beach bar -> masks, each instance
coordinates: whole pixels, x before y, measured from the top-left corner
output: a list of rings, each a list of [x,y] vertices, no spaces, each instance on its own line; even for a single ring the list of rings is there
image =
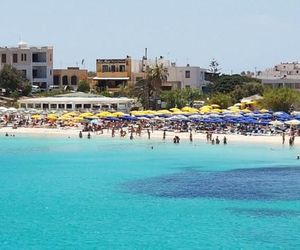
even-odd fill
[[[77,93],[72,93],[54,96],[50,97],[28,98],[19,100],[19,108],[31,109],[56,110],[84,110],[89,109],[96,110],[100,110],[119,111],[128,112],[134,103],[134,99],[124,98],[126,97],[115,98],[107,97],[99,95],[76,92]]]

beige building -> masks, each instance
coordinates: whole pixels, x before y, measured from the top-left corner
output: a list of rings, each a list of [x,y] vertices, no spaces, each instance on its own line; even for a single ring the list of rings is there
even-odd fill
[[[268,86],[274,88],[286,87],[296,89],[300,91],[300,63],[298,62],[293,62],[291,63],[282,63],[274,66],[273,68],[267,69],[265,71],[261,71],[257,73],[256,78],[260,79],[262,82],[263,86]]]
[[[0,71],[6,64],[10,65],[18,70],[23,73],[24,77],[25,77],[29,80],[31,84],[36,85],[45,90],[52,84],[53,80],[53,47],[46,46],[42,47],[29,47],[25,42],[20,42],[17,47],[0,47]]]
[[[53,72],[53,88],[63,88],[67,86],[71,87],[72,89],[76,90],[80,81],[87,81],[88,79],[88,74],[87,70],[83,69],[81,69],[78,67],[69,67],[66,69],[54,69]]]

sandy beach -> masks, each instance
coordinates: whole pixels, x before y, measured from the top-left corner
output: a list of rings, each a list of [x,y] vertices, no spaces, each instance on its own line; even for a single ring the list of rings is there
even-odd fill
[[[13,129],[12,127],[4,127],[0,129],[0,136],[5,136],[6,133],[17,136],[19,135],[34,136],[56,136],[70,138],[78,137],[78,135],[81,129],[77,128],[22,128]],[[248,136],[232,134],[213,134],[213,138],[216,138],[218,136],[222,143],[223,138],[225,135],[229,143],[252,143],[273,144],[282,145],[282,137],[279,135],[266,135]],[[179,136],[182,142],[189,142],[189,133],[185,132],[172,132],[167,131],[166,136],[166,140],[171,142],[175,135]],[[111,131],[104,130],[103,134],[91,132],[92,138],[100,138],[102,137],[111,138]],[[201,141],[206,142],[206,134],[193,132],[193,141]],[[154,131],[151,135],[151,140],[162,140],[163,132],[161,131]],[[134,135],[134,139],[147,139],[147,131],[143,131],[141,137]],[[288,136],[286,136],[285,145],[288,145]],[[116,133],[115,138],[120,137],[119,133]],[[295,147],[298,143],[297,137],[295,140]],[[84,132],[83,135],[85,138],[88,132]],[[128,134],[125,138],[129,139]]]

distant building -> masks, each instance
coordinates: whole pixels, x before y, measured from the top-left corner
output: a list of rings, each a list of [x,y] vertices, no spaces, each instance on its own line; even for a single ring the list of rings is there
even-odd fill
[[[183,66],[177,66],[174,62],[169,68],[168,66],[168,74],[169,72],[168,78],[166,83],[163,83],[162,89],[167,90],[176,89],[191,88],[195,88],[201,90],[208,82],[206,79],[206,74],[209,70],[196,66],[189,66],[191,65]]]
[[[52,85],[53,79],[53,47],[46,46],[42,47],[29,47],[25,42],[20,42],[17,47],[0,47],[0,71],[6,64],[10,65],[18,70],[23,73],[24,77],[25,77],[29,80],[31,84],[36,85],[45,90],[48,89],[48,86]]]
[[[69,67],[66,69],[54,69],[53,72],[53,88],[63,88],[67,86],[74,90],[77,90],[78,85],[80,81],[87,81],[88,79],[88,71],[84,69],[80,69],[79,67]]]
[[[263,86],[268,86],[274,88],[286,87],[296,89],[300,91],[300,63],[298,62],[295,62],[291,63],[282,63],[274,66],[273,68],[267,69],[263,71],[258,72],[256,78],[260,79],[262,82]]]

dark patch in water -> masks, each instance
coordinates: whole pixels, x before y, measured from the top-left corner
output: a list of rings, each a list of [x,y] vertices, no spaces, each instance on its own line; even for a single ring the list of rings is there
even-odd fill
[[[257,217],[299,217],[300,215],[300,211],[291,210],[287,209],[281,210],[283,209],[252,209],[234,208],[229,208],[228,210],[232,213],[239,215],[243,215]]]
[[[171,198],[213,198],[239,200],[300,200],[300,167],[283,167],[277,168],[260,168],[238,169],[228,171],[216,172],[205,172],[197,170],[188,170],[173,174],[156,177],[131,182],[124,184],[125,191],[138,194],[143,194],[160,197]]]

